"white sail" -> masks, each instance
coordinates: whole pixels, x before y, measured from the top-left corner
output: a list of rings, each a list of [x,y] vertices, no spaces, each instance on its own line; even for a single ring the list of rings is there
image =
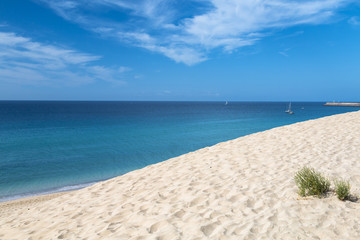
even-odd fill
[[[288,109],[284,112],[290,114],[294,114],[294,113],[291,109],[291,101],[288,106]]]

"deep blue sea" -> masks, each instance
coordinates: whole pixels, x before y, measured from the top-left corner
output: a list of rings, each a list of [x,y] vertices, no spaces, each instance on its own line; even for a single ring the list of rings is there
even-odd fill
[[[106,102],[52,101],[0,101],[0,201],[31,195],[74,189],[82,187],[98,181],[108,179],[145,166],[224,141],[275,127],[330,115],[359,110],[359,108],[345,107],[324,107],[323,103],[293,102],[292,107],[295,114],[291,115],[284,113],[287,103],[283,102],[230,102],[226,105],[222,102]]]

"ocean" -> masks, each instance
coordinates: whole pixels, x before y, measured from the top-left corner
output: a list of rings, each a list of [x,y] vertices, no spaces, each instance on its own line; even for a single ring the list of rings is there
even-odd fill
[[[134,102],[116,101],[112,102],[82,101],[0,101],[0,202],[27,196],[77,189],[107,179],[205,147],[253,133],[306,120],[342,113],[359,110],[354,107],[324,107],[322,102],[292,102],[292,109],[296,114],[290,115],[285,113],[288,103],[282,102],[224,102]]]

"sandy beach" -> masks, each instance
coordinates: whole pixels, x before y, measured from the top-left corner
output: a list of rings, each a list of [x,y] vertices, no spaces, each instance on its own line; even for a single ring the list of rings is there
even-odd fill
[[[321,199],[311,197],[299,199],[294,179],[295,172],[304,166],[313,167],[331,178],[343,177],[350,180],[352,193],[356,195],[360,194],[360,111],[357,111],[289,125],[246,136],[192,152],[94,185],[77,191],[35,197],[0,203],[0,239],[191,239],[360,239],[360,202],[340,201],[333,194]]]

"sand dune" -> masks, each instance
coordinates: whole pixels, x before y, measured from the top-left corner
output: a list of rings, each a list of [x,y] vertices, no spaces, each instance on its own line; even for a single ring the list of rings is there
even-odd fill
[[[277,128],[228,141],[174,158],[77,191],[9,202],[0,204],[0,239],[360,239],[360,202],[340,201],[332,195],[322,199],[313,198],[299,199],[293,178],[295,172],[305,165],[314,167],[330,177],[345,177],[351,181],[353,194],[360,194],[360,112],[352,112]]]

